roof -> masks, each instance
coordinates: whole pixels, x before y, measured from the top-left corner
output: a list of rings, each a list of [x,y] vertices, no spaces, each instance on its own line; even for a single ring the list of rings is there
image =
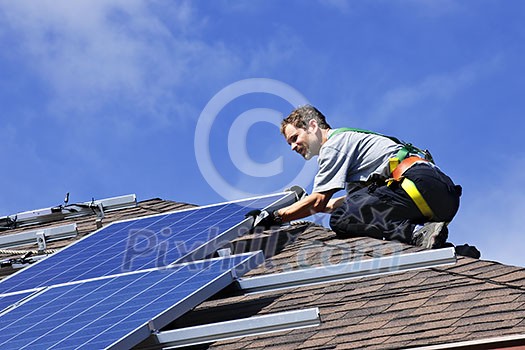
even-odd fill
[[[469,340],[485,339],[505,335],[523,334],[525,330],[525,269],[492,262],[460,257],[454,266],[431,268],[386,275],[365,277],[352,280],[296,288],[288,290],[232,297],[205,302],[188,315],[188,319],[202,319],[204,315],[221,313],[231,317],[231,310],[248,309],[251,304],[260,306],[257,314],[312,307],[318,307],[320,311],[321,326],[255,337],[251,337],[213,344],[210,348],[224,349],[235,348],[260,349],[277,348],[281,349],[334,348],[402,348]],[[359,238],[340,240],[330,231],[319,227],[311,227],[306,229],[299,239],[269,261],[270,268],[261,267],[251,274],[271,273],[288,264],[293,268],[298,268],[296,263],[302,251],[305,257],[303,265],[320,265],[323,252],[329,251],[333,253],[331,257],[335,262],[344,257],[373,257],[419,250],[403,244],[380,241],[368,238]],[[179,325],[184,325],[184,320],[178,320]],[[276,345],[276,335],[280,341]]]
[[[318,308],[320,321],[317,325],[219,341],[191,347],[197,349],[363,349],[385,349],[439,346],[469,348],[498,348],[525,345],[525,269],[488,261],[459,256],[456,264],[327,282],[256,293],[245,293],[233,288],[225,290],[210,300],[205,301],[160,332],[200,325],[292,311]],[[268,257],[263,265],[249,272],[245,277],[262,276],[320,266],[336,266],[342,263],[417,252],[422,249],[404,244],[367,238],[338,239],[331,230],[309,223],[301,223],[276,231],[269,231],[242,237],[233,242],[231,247],[234,253],[262,249]],[[106,213],[102,224],[125,219],[187,208],[192,205],[157,199],[139,202],[136,207]],[[46,226],[76,222],[79,234],[76,239],[96,230],[95,216],[87,216],[44,225]],[[75,239],[52,242],[51,248],[63,247]],[[151,340],[136,348],[161,348]],[[4,235],[24,231],[15,229],[0,233]],[[4,275],[10,270],[1,268]]]

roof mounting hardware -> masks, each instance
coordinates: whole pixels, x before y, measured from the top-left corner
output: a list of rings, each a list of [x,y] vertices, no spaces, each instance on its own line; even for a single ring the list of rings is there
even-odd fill
[[[247,278],[242,278],[237,281],[238,288],[247,293],[253,293],[323,283],[388,273],[392,273],[409,270],[434,267],[449,264],[455,264],[456,258],[454,247],[440,249],[429,250],[413,253],[403,254],[338,264],[336,265],[323,266]]]
[[[155,327],[153,320],[150,319],[148,322],[148,328],[152,334],[157,334],[158,332],[158,331]]]
[[[166,331],[153,335],[154,339],[149,340],[161,345],[163,349],[171,349],[219,341],[246,336],[251,336],[287,330],[318,326],[320,325],[319,311],[318,307],[301,310],[275,313],[261,316],[257,316],[230,321],[221,322]]]
[[[97,214],[97,219],[96,217],[95,222],[97,229],[103,228],[102,227],[102,221],[105,216],[104,212],[104,208],[102,204],[103,203],[98,203],[99,212]]]
[[[78,233],[76,223],[48,228],[41,230],[34,230],[13,234],[0,236],[0,249],[12,248],[37,243],[40,250],[40,245],[39,238],[44,240],[45,243],[53,241],[75,237]]]
[[[232,255],[233,254],[231,249],[229,248],[225,248],[217,250],[217,255],[220,257],[227,257]]]
[[[33,255],[32,252],[29,252],[18,258],[11,258],[0,261],[0,268],[3,268],[10,267],[14,269],[19,269],[27,266],[47,257],[48,256],[44,254],[40,255]]]
[[[20,227],[24,227],[29,225],[40,224],[71,218],[96,214],[102,219],[104,216],[104,212],[121,209],[135,207],[137,203],[135,194],[109,198],[100,200],[94,200],[87,202],[72,204],[68,204],[69,200],[69,192],[64,199],[64,204],[54,207],[47,208],[24,212],[4,217],[0,217],[0,230],[5,230]]]
[[[47,246],[46,241],[45,231],[40,231],[36,233],[38,249],[39,253],[41,254],[45,251]]]

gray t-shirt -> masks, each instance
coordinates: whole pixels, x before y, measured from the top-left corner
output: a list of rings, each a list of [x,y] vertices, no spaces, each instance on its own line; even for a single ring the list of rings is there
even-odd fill
[[[365,182],[376,174],[384,178],[389,178],[389,158],[396,156],[397,152],[402,148],[402,145],[398,144],[386,137],[378,135],[349,131],[344,131],[336,134],[329,138],[322,146],[320,150],[318,159],[319,169],[314,181],[313,192],[323,192],[334,189],[339,189],[348,188],[350,183],[361,182]]]

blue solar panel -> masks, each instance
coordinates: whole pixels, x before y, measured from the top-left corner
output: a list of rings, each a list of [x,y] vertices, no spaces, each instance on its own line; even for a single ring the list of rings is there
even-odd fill
[[[154,269],[53,286],[0,316],[0,349],[77,349],[129,348],[146,339],[152,333],[147,321],[152,320],[153,328],[160,329],[234,281],[235,276],[239,276],[262,261],[262,253],[250,253],[240,255],[191,263],[160,269]]]
[[[181,211],[114,223],[71,245],[59,252],[7,278],[0,282],[0,293],[23,290],[80,280],[164,266],[174,262],[189,261],[203,259],[232,239],[247,231],[248,222],[243,215],[252,208],[263,208],[278,202],[289,204],[295,199],[291,193],[279,194]],[[243,221],[245,226],[238,226]]]
[[[30,291],[29,292],[25,292],[13,294],[5,295],[0,295],[0,313],[5,309],[10,306],[20,301],[34,292]]]

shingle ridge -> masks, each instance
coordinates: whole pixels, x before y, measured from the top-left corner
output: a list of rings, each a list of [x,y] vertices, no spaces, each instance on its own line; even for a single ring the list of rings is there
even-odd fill
[[[471,274],[459,272],[452,271],[448,269],[436,267],[431,270],[447,273],[447,274],[458,277],[467,278],[477,281],[494,284],[500,286],[522,292],[525,292],[525,286],[521,286],[516,284],[512,284],[512,282],[504,282],[495,280],[490,277],[481,277],[475,276]],[[493,264],[497,264],[503,266],[507,266],[496,262]],[[520,268],[520,270],[525,271],[525,268]]]
[[[143,209],[155,213],[164,213],[175,210],[179,209],[183,209],[191,207],[198,207],[197,205],[184,202],[173,201],[160,198],[156,197],[157,198],[152,198],[144,200],[138,202],[136,205]],[[159,208],[153,206],[157,205],[164,205],[174,205],[177,207],[166,209],[165,207]]]

